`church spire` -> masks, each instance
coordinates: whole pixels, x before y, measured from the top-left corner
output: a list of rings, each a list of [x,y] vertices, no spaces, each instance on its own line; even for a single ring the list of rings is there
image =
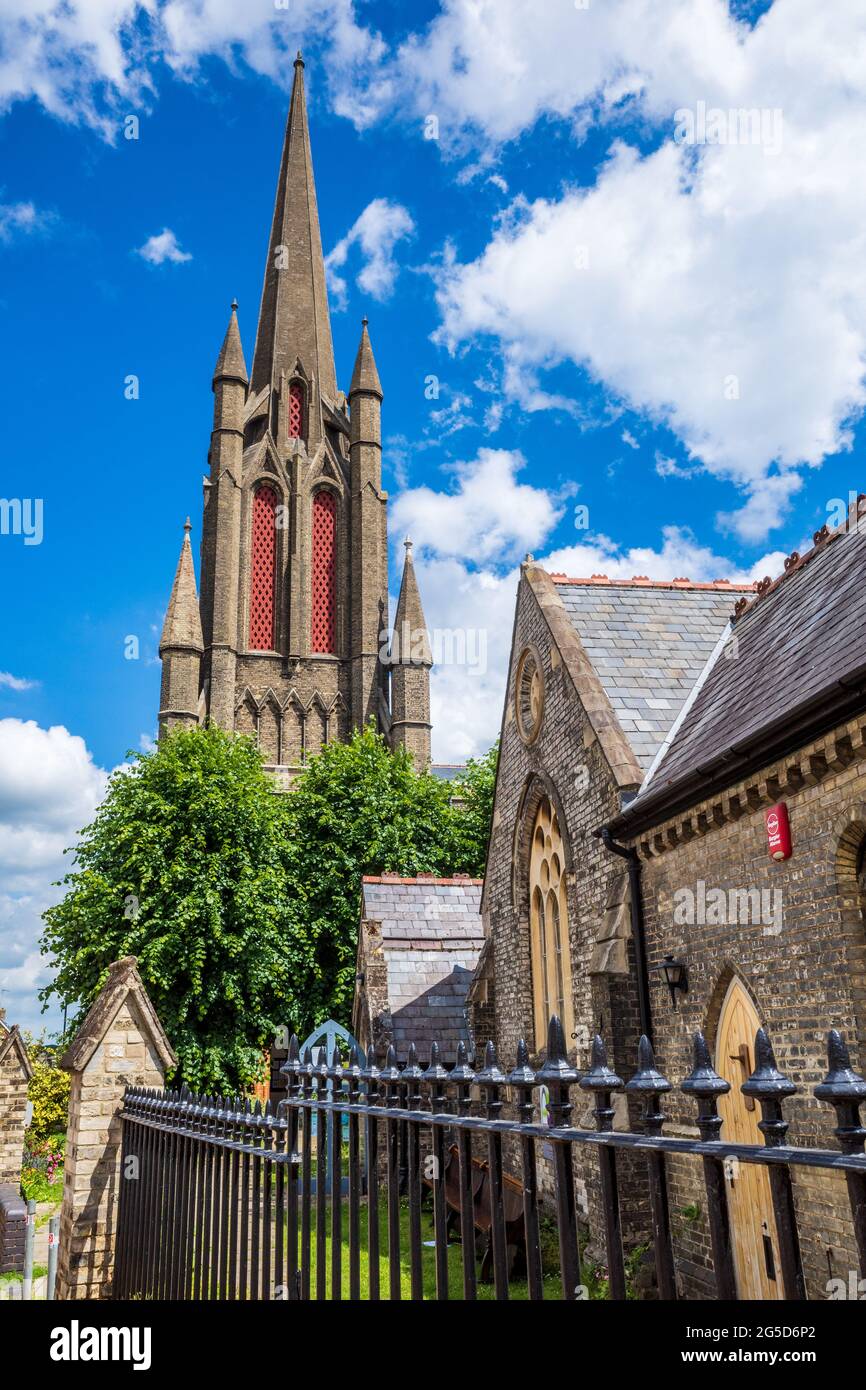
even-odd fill
[[[162,668],[159,725],[161,733],[177,726],[192,726],[198,723],[201,657],[203,650],[203,638],[190,538],[191,524],[187,518],[185,533],[159,646]]]
[[[188,517],[184,527],[184,538],[160,641],[160,652],[166,649],[189,649],[200,651],[204,648],[193,560],[190,540],[191,524]]]
[[[412,556],[412,541],[404,541],[406,552],[402,581],[395,618],[391,650],[391,746],[404,746],[412,756],[418,769],[425,769],[430,763],[430,705],[429,672],[433,663],[429,636],[423,612]]]
[[[414,567],[412,552],[412,541],[408,538],[404,541],[405,553],[404,568],[395,619],[394,632],[396,651],[392,655],[399,664],[429,667],[433,665],[429,638]]]
[[[362,320],[362,333],[352,375],[349,394],[350,398],[356,393],[362,391],[374,394],[382,398],[383,394],[368,331],[368,321],[366,317]]]
[[[229,379],[239,381],[246,387],[249,381],[242,347],[237,316],[237,300],[232,300],[230,320],[214,371],[214,381]]]
[[[295,62],[294,80],[281,160],[252,371],[252,389],[255,394],[268,384],[277,390],[282,372],[291,375],[297,359],[321,396],[335,406],[337,395],[335,367],[304,88],[304,65],[300,52]]]

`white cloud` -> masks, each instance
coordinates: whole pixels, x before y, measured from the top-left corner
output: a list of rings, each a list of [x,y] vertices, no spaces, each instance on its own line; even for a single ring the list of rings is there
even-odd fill
[[[638,0],[613,0],[578,11],[569,0],[550,0],[527,27],[524,5],[515,0],[445,0],[440,16],[404,46],[393,69],[406,101],[438,115],[444,148],[469,141],[487,148],[520,135],[544,115],[572,121],[579,137],[591,123],[615,122],[626,108],[644,118],[664,141],[647,155],[615,142],[593,185],[530,204],[517,198],[481,254],[464,266],[445,258],[439,280],[443,340],[455,350],[476,339],[492,338],[505,364],[510,394],[526,408],[573,408],[573,403],[543,396],[537,373],[564,360],[578,363],[621,400],[676,432],[693,459],[736,486],[746,499],[745,511],[721,518],[749,541],[780,522],[798,485],[790,475],[851,444],[850,424],[865,405],[866,271],[861,251],[866,195],[857,160],[866,139],[866,10],[855,0],[818,8],[808,0],[777,0],[754,28],[733,19],[724,0],[669,0],[661,7]],[[674,143],[675,112],[698,105],[765,111],[775,139],[767,147],[746,143],[690,147]]]
[[[406,208],[385,198],[378,198],[370,202],[347,233],[326,256],[325,262],[329,285],[337,308],[344,308],[347,301],[347,286],[345,278],[337,274],[337,270],[345,266],[352,248],[358,247],[362,263],[355,280],[359,288],[380,302],[387,300],[392,293],[399,269],[394,253],[397,243],[412,235],[415,229],[413,219]]]
[[[164,228],[161,233],[150,236],[142,246],[136,249],[136,254],[149,263],[155,265],[162,265],[167,261],[174,264],[180,264],[192,260],[192,255],[182,250],[177,240],[176,234],[169,228]]]
[[[626,445],[634,450],[640,450],[640,444],[633,434],[627,429],[622,432],[621,437],[622,440]]]
[[[8,672],[0,671],[0,687],[5,687],[15,691],[23,691],[35,688],[39,683],[33,680],[17,677]]]
[[[452,350],[485,334],[497,339],[512,382],[525,372],[533,392],[537,369],[568,359],[585,367],[630,406],[675,430],[690,456],[717,475],[735,482],[750,498],[749,512],[733,524],[751,540],[778,523],[798,482],[790,476],[798,464],[819,464],[825,455],[848,445],[850,417],[866,402],[862,379],[866,337],[866,275],[855,228],[866,216],[866,200],[841,188],[831,209],[826,188],[812,199],[802,188],[797,159],[791,151],[790,179],[767,184],[767,200],[758,212],[740,205],[761,152],[737,150],[732,155],[753,168],[736,170],[737,188],[719,204],[718,177],[734,173],[701,163],[691,186],[684,182],[687,155],[669,143],[646,159],[619,145],[592,190],[569,192],[558,201],[516,207],[475,262],[451,268],[437,290],[443,321],[440,336]],[[588,247],[588,265],[575,269],[575,247]],[[728,161],[732,151],[713,152]]]
[[[52,214],[38,210],[31,201],[6,204],[0,204],[0,241],[8,243],[16,236],[33,234],[47,230],[55,219]]]
[[[657,546],[624,547],[605,535],[587,535],[576,545],[545,549],[561,513],[561,496],[515,482],[523,461],[519,454],[482,448],[474,461],[458,465],[454,492],[437,492],[428,487],[408,490],[397,496],[391,510],[392,534],[396,541],[409,530],[417,543],[415,561],[425,616],[432,635],[435,661],[431,679],[433,754],[436,761],[458,761],[486,750],[498,733],[507,671],[519,568],[514,563],[528,548],[546,569],[581,578],[603,573],[612,579],[628,579],[640,574],[655,579],[688,578],[696,582],[721,578],[748,581],[783,572],[784,552],[771,552],[744,570],[732,567],[729,561],[699,541],[687,527],[665,526]]]
[[[548,492],[517,481],[516,476],[526,463],[520,452],[481,448],[474,460],[453,465],[455,489],[447,494],[424,485],[401,493],[391,507],[391,522],[396,534],[409,534],[419,547],[443,557],[466,557],[477,563],[493,558],[502,563],[532,549],[548,535],[562,513]]]
[[[48,970],[36,947],[42,931],[41,914],[62,892],[51,885],[70,867],[62,852],[74,843],[81,828],[90,821],[107,785],[107,773],[95,765],[83,740],[60,725],[45,729],[32,720],[0,719],[0,948],[0,1002],[7,1010],[8,1021],[39,1029],[42,1025],[37,993],[49,980]]]
[[[378,34],[356,23],[353,0],[291,0],[290,8],[278,11],[273,0],[247,0],[243,6],[228,0],[3,0],[0,20],[0,112],[19,100],[35,99],[60,120],[90,125],[108,140],[115,140],[123,114],[143,112],[156,95],[155,73],[162,62],[186,79],[197,78],[202,59],[215,54],[235,70],[242,65],[288,87],[296,48],[306,43],[325,46],[333,106],[362,127],[391,99],[391,80],[379,69],[386,50]]]

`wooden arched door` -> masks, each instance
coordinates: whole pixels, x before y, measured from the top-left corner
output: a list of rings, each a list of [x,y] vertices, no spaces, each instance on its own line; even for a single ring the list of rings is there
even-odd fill
[[[737,1284],[739,1298],[749,1300],[774,1300],[784,1298],[777,1237],[768,1171],[762,1166],[729,1160],[725,1163],[726,1183]],[[733,978],[723,1003],[717,1032],[716,1071],[730,1083],[731,1089],[718,1103],[724,1121],[721,1137],[723,1143],[762,1144],[764,1139],[757,1125],[761,1117],[759,1103],[741,1093],[741,1085],[754,1070],[754,1040],[760,1021],[751,1000],[739,980]]]

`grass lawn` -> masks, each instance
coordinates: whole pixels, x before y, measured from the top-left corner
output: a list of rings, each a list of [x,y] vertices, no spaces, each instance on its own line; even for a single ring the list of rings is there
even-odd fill
[[[558,1253],[555,1232],[542,1223],[542,1254],[545,1298],[561,1299]],[[400,1212],[401,1298],[411,1299],[411,1285],[409,1251],[409,1202],[402,1201]],[[380,1251],[380,1297],[386,1301],[389,1296],[389,1265],[387,1241],[387,1200],[382,1196],[379,1209]],[[457,1301],[463,1298],[462,1269],[462,1245],[455,1243],[448,1246],[449,1297]],[[369,1279],[366,1202],[362,1200],[360,1218],[360,1295],[362,1300],[369,1299]],[[432,1300],[436,1298],[435,1267],[435,1249],[422,1246],[423,1297]],[[342,1202],[342,1298],[349,1298],[348,1201]],[[311,1298],[316,1298],[316,1213],[314,1204],[311,1214]],[[421,1215],[421,1241],[433,1240],[433,1215],[431,1209],[423,1209]],[[327,1223],[326,1252],[327,1298],[331,1299],[331,1242],[329,1209]],[[526,1280],[515,1280],[510,1285],[510,1297],[517,1300],[528,1300]],[[479,1281],[477,1287],[478,1301],[493,1300],[495,1296],[493,1284],[483,1284]],[[476,1273],[480,1268],[480,1261],[476,1261]]]

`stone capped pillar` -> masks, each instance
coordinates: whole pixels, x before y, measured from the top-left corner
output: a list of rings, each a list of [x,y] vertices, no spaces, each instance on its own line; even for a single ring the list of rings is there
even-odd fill
[[[32,1071],[22,1036],[17,1025],[8,1030],[0,1023],[0,1184],[14,1184],[17,1190],[21,1174],[28,1086]]]
[[[56,1290],[57,1299],[98,1299],[111,1295],[119,1199],[121,1125],[120,1114],[125,1086],[162,1088],[166,1072],[177,1066],[177,1060],[141,981],[134,956],[112,963],[106,982],[60,1063],[72,1076]]]

